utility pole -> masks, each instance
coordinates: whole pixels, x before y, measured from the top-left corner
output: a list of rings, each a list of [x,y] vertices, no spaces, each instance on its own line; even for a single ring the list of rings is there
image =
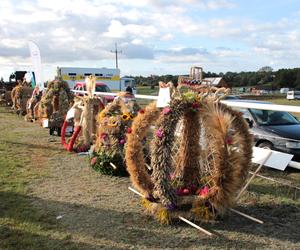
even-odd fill
[[[118,50],[117,47],[117,43],[115,43],[115,50],[113,50],[115,51],[111,50],[112,53],[115,53],[116,67],[117,70],[118,68],[118,53],[122,53],[122,51]]]

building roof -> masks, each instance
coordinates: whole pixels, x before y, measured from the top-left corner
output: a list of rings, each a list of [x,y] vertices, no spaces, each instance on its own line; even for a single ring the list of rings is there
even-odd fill
[[[204,83],[206,81],[210,83],[210,84],[214,86],[218,86],[220,83],[222,79],[222,77],[208,77],[203,79]]]

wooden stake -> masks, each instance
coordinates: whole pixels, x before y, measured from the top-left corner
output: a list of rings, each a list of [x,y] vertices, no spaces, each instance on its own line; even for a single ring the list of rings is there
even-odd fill
[[[263,224],[264,222],[251,216],[241,212],[231,208],[229,210],[244,217],[249,219],[260,224]]]
[[[151,166],[146,163],[145,164],[148,169],[148,170],[152,170]]]
[[[192,222],[181,216],[178,216],[179,219],[193,227],[206,234],[210,236],[211,236],[215,235],[205,229],[197,225]],[[128,187],[129,190],[142,197],[145,198],[145,196],[136,190],[131,187]]]
[[[113,168],[114,169],[116,170],[117,168],[111,161],[110,164]]]
[[[236,199],[237,202],[241,196],[246,189],[249,185],[250,183],[257,174],[267,161],[271,155],[272,153],[271,149],[266,156],[264,160],[259,166],[253,174],[249,179],[245,185],[241,190],[237,196]]]
[[[210,236],[211,236],[215,235],[205,229],[197,225],[192,222],[181,216],[178,216],[179,219],[195,228],[206,234]]]
[[[136,190],[131,187],[129,187],[127,188],[136,194],[144,198],[146,197],[140,193]]]

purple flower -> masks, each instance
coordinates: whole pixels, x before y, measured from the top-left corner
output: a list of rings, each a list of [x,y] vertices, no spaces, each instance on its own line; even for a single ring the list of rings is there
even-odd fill
[[[149,195],[145,195],[147,196],[145,197],[148,201],[153,202],[155,202],[155,199],[152,194],[147,194]]]
[[[167,210],[172,211],[176,209],[176,205],[172,203],[171,203],[166,206]]]

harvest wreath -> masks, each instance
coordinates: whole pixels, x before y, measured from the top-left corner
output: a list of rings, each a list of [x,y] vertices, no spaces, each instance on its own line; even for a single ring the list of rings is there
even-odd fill
[[[93,76],[88,76],[85,81],[86,83],[87,95],[83,96],[76,96],[74,99],[74,103],[72,107],[68,112],[62,127],[61,141],[63,145],[68,151],[83,152],[88,151],[95,140],[97,116],[99,112],[104,109],[104,99],[98,96],[94,95],[96,83],[96,78]],[[67,143],[66,137],[66,133],[67,127],[73,125],[73,133],[69,141]]]
[[[210,221],[221,215],[234,204],[236,195],[245,180],[251,160],[252,151],[251,140],[247,125],[239,113],[218,102],[218,96],[208,98],[204,95],[188,92],[172,99],[169,106],[160,111],[155,108],[155,103],[149,104],[144,113],[140,113],[134,121],[132,127],[132,133],[128,135],[128,144],[126,150],[126,156],[127,168],[134,186],[144,196],[143,203],[147,213],[153,215],[162,223],[167,224],[171,223],[172,219],[181,215],[198,220]],[[155,127],[155,136],[152,142],[151,165],[153,171],[151,176],[146,170],[141,149],[141,140],[146,134],[152,120],[157,120]],[[179,149],[174,150],[175,139],[179,136]],[[182,119],[182,127],[179,133],[177,124]]]
[[[36,116],[41,122],[47,121],[47,125],[42,124],[46,127],[49,127],[51,136],[56,129],[58,135],[60,136],[61,128],[63,124],[64,120],[64,116],[65,116],[69,108],[70,103],[73,102],[73,95],[69,88],[68,83],[64,81],[58,79],[48,83],[46,93],[42,97],[39,103]]]
[[[130,100],[127,98],[125,93],[119,93],[119,96],[115,98],[113,102],[107,105],[104,110],[101,111],[98,116],[98,126],[96,143],[90,152],[91,159],[90,164],[95,170],[107,175],[127,175],[124,159],[124,148],[127,138],[127,134],[131,134],[131,129],[130,127],[133,120],[136,115],[139,108],[134,99]],[[123,97],[126,97],[126,102],[125,102]]]
[[[23,83],[19,82],[19,84],[15,87],[12,89],[11,96],[12,102],[13,104],[12,109],[16,110],[16,113],[21,115],[25,115],[26,113],[26,104],[27,102],[30,98],[32,94],[33,90],[33,88],[29,87],[25,80]]]

